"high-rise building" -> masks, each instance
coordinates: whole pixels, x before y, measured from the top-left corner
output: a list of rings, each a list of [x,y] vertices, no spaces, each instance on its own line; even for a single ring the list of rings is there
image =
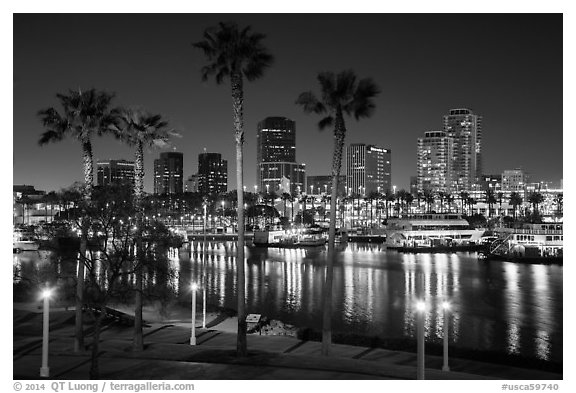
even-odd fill
[[[374,145],[358,144],[350,144],[347,149],[346,156],[346,180],[348,193],[356,193],[362,195],[367,195],[373,192],[384,192],[391,189],[391,149],[384,149]]]
[[[284,117],[268,117],[258,123],[257,130],[257,183],[260,190],[264,191],[285,192],[289,190],[292,193],[300,191],[305,193],[306,187],[305,164],[296,163],[296,127],[294,121]]]
[[[307,192],[311,192],[315,195],[325,193],[328,195],[331,195],[332,189],[332,175],[318,175],[316,176],[307,176]],[[338,179],[338,188],[337,195],[344,195],[346,186],[346,175],[340,175]]]
[[[296,162],[296,131],[295,122],[284,117],[268,117],[258,123],[257,138],[257,163],[268,162]]]
[[[228,189],[227,184],[228,175],[227,160],[223,160],[220,153],[201,153],[198,157],[198,193],[207,194],[227,192]]]
[[[502,182],[502,190],[507,193],[517,192],[523,194],[525,190],[526,185],[529,181],[527,174],[521,169],[515,169],[513,170],[504,170],[501,176]]]
[[[453,138],[449,136],[443,131],[426,131],[423,138],[418,138],[417,155],[417,192],[421,193],[428,191],[435,193],[440,192],[451,192],[453,175],[451,165],[451,159],[453,156]]]
[[[453,138],[453,154],[450,156],[452,177],[448,188],[453,191],[465,191],[470,190],[473,184],[478,184],[482,173],[482,117],[473,113],[470,109],[451,109],[448,115],[444,115],[444,130],[447,136]]]
[[[279,193],[289,192],[291,193],[306,192],[306,169],[305,164],[303,164],[292,162],[266,162],[259,165],[260,190],[265,191]]]
[[[191,174],[186,180],[184,184],[184,192],[198,192],[198,175],[196,174]]]
[[[121,160],[97,160],[97,185],[102,186],[119,185],[123,184],[128,185],[132,185],[134,181],[135,164],[133,161]]]
[[[179,194],[183,192],[183,154],[179,152],[164,152],[166,153],[161,153],[159,159],[154,159],[154,194]]]

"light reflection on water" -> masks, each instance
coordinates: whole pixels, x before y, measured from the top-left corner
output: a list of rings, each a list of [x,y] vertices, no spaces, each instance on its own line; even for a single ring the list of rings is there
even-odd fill
[[[562,362],[562,266],[524,265],[505,262],[479,262],[474,254],[403,254],[387,250],[381,245],[351,243],[339,251],[334,270],[333,327],[335,331],[388,338],[414,337],[416,331],[414,303],[423,297],[427,305],[425,324],[427,341],[441,342],[445,323],[441,303],[447,299],[451,304],[449,331],[451,345],[486,350],[500,350]],[[326,257],[325,250],[249,248],[245,262],[247,309],[248,313],[258,313],[302,327],[321,329],[321,299]],[[205,286],[208,304],[236,309],[236,245],[232,242],[208,242],[205,255]],[[177,271],[168,284],[182,301],[189,302],[189,286],[192,278],[202,284],[202,242],[193,242],[188,250],[171,250],[167,263]],[[23,255],[14,257],[15,280],[32,268]]]

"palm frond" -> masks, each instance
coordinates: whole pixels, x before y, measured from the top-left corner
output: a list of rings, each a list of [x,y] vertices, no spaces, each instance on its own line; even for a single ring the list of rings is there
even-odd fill
[[[313,92],[309,91],[308,92],[304,92],[300,94],[295,103],[302,106],[305,113],[312,113],[321,114],[326,112],[326,108],[324,104],[317,99]]]
[[[319,130],[321,130],[321,131],[328,127],[333,125],[334,123],[334,119],[332,116],[328,116],[319,121],[318,126]]]
[[[42,133],[40,138],[38,142],[40,146],[42,146],[48,143],[57,142],[58,142],[64,139],[64,135],[63,133],[52,130],[48,130],[43,133]]]

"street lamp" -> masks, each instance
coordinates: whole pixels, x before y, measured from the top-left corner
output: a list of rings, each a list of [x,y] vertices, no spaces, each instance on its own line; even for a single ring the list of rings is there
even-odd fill
[[[310,185],[311,193],[309,194],[313,195],[313,190],[314,186],[312,185]]]
[[[417,313],[417,380],[424,380],[425,378],[424,366],[425,358],[424,360],[425,352],[425,340],[424,323],[426,307],[425,303],[422,301],[418,301],[416,305]]]
[[[48,364],[49,338],[49,299],[51,294],[51,290],[47,288],[42,291],[43,305],[43,329],[42,352],[42,362],[40,370],[40,377],[48,378],[50,374]]]
[[[192,315],[191,332],[190,345],[196,345],[195,325],[196,321],[196,291],[198,287],[197,283],[192,283],[191,287],[192,293],[192,312],[191,317]]]
[[[223,199],[221,202],[222,210],[222,214],[220,222],[221,227],[223,225],[222,222],[223,222],[224,210],[225,201]]]
[[[203,249],[202,258],[202,267],[203,289],[203,328],[206,328],[206,285],[205,281],[206,259],[206,220],[207,206],[208,205],[204,204],[204,215],[203,242],[202,251]]]
[[[326,195],[327,193],[327,186],[329,185],[325,184],[324,183],[325,193]]]
[[[443,362],[442,371],[450,371],[448,363],[448,346],[449,324],[449,319],[450,303],[447,301],[443,301],[442,305],[443,311],[444,332],[443,337]]]

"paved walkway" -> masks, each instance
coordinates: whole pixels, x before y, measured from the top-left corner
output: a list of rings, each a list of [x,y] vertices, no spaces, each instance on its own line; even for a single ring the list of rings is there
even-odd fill
[[[236,336],[233,332],[217,330],[219,325],[213,328],[196,330],[197,346],[189,346],[190,324],[182,322],[173,324],[152,323],[144,329],[146,349],[138,353],[131,351],[132,329],[115,324],[107,325],[101,333],[100,354],[100,371],[102,379],[338,379],[416,379],[416,354],[372,348],[334,344],[332,356],[328,358],[320,356],[320,342],[299,341],[293,337],[248,335],[249,357],[240,359],[235,356]],[[73,312],[58,311],[51,314],[50,354],[49,361],[51,379],[88,379],[90,365],[90,350],[78,354],[72,353],[73,339]],[[30,310],[14,310],[14,332],[13,371],[14,379],[38,379],[41,359],[41,314]],[[458,359],[451,359],[451,372],[441,372],[442,357],[426,356],[426,379],[561,379],[563,375]],[[91,336],[86,341],[90,344]]]

